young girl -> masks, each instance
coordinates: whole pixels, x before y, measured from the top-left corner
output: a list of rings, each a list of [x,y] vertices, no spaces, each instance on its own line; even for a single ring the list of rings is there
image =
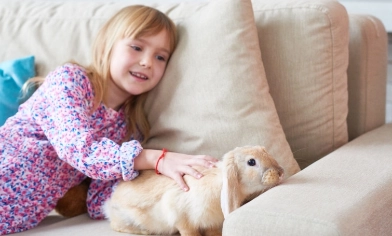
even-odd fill
[[[191,166],[201,166],[212,167],[217,160],[209,156],[203,155],[194,156],[158,150],[143,149],[141,145],[148,136],[149,126],[143,111],[143,105],[148,91],[155,87],[162,77],[176,42],[175,26],[171,20],[161,12],[145,6],[130,6],[121,10],[106,23],[99,33],[93,46],[93,60],[91,65],[85,68],[77,64],[66,64],[51,72],[30,99],[20,106],[18,113],[7,120],[4,126],[0,127],[0,234],[5,234],[23,231],[35,227],[55,206],[57,201],[72,187],[80,183],[87,176],[93,178],[88,193],[87,205],[90,216],[97,219],[103,219],[102,204],[110,195],[118,179],[131,180],[138,176],[138,170],[155,168],[157,172],[174,179],[180,187],[187,191],[187,187],[182,177],[185,173],[199,179],[202,175]]]

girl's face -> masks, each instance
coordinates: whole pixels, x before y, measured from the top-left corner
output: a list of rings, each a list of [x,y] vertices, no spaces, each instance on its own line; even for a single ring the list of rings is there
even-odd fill
[[[163,30],[162,31],[154,35],[140,37],[135,39],[129,38],[125,38],[118,41],[113,45],[110,66],[111,79],[108,83],[108,94],[107,98],[108,106],[114,109],[116,109],[129,98],[132,96],[141,94],[150,90],[155,87],[162,77],[164,73],[170,54],[170,43],[167,31]]]

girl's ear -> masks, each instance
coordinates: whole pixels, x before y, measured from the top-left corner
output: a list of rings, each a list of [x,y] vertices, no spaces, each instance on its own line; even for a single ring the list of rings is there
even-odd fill
[[[241,204],[243,197],[241,192],[241,188],[239,180],[239,174],[238,167],[234,159],[234,152],[229,152],[222,158],[224,159],[222,169],[222,174],[223,180],[221,194],[221,206],[224,217],[225,218],[233,211],[241,206]]]

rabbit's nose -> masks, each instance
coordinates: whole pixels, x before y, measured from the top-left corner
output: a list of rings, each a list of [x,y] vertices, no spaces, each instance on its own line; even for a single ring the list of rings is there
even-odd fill
[[[274,168],[270,168],[264,172],[262,180],[264,185],[273,186],[279,184],[280,180],[281,182],[282,172]]]

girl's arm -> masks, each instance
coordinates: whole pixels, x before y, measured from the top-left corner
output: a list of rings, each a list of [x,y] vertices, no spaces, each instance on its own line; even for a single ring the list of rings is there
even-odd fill
[[[91,120],[91,112],[94,98],[91,86],[86,74],[79,66],[68,64],[57,69],[47,76],[46,80],[36,92],[34,105],[33,110],[35,121],[42,129],[48,140],[54,148],[59,158],[93,179],[112,180],[121,178],[125,180],[129,180],[134,178],[139,174],[134,169],[134,158],[139,155],[142,150],[140,143],[135,140],[128,142],[124,142],[121,146],[116,143],[124,136],[125,128],[123,123],[119,124],[113,123],[108,117],[109,111],[101,115],[99,113],[94,121]],[[101,129],[105,130],[111,125],[113,134],[119,133],[117,142],[106,138],[97,138],[95,131]],[[96,127],[92,127],[92,123],[95,123]],[[111,111],[114,116],[115,111]]]
[[[92,108],[93,95],[91,86],[85,72],[79,66],[68,64],[52,72],[38,91],[43,98],[35,103],[34,111],[36,121],[41,127],[49,141],[56,151],[58,157],[83,173],[92,179],[111,180],[118,179],[131,180],[139,174],[134,170],[153,169],[162,151],[158,150],[143,150],[139,142],[134,140],[119,145],[114,141],[107,138],[96,139],[94,131],[97,127],[91,127],[92,123],[90,112]],[[209,167],[218,160],[211,157],[202,155],[195,156],[169,152],[164,159],[159,162],[158,171],[176,181],[183,189],[188,190],[182,177],[186,174],[191,175],[197,178],[202,176],[192,167],[197,165]],[[124,134],[117,137],[118,141],[123,138],[125,131],[125,124],[109,124],[113,126],[114,133]],[[98,121],[94,121],[98,126],[102,124],[102,129],[106,129],[108,125],[104,115],[97,117]]]

